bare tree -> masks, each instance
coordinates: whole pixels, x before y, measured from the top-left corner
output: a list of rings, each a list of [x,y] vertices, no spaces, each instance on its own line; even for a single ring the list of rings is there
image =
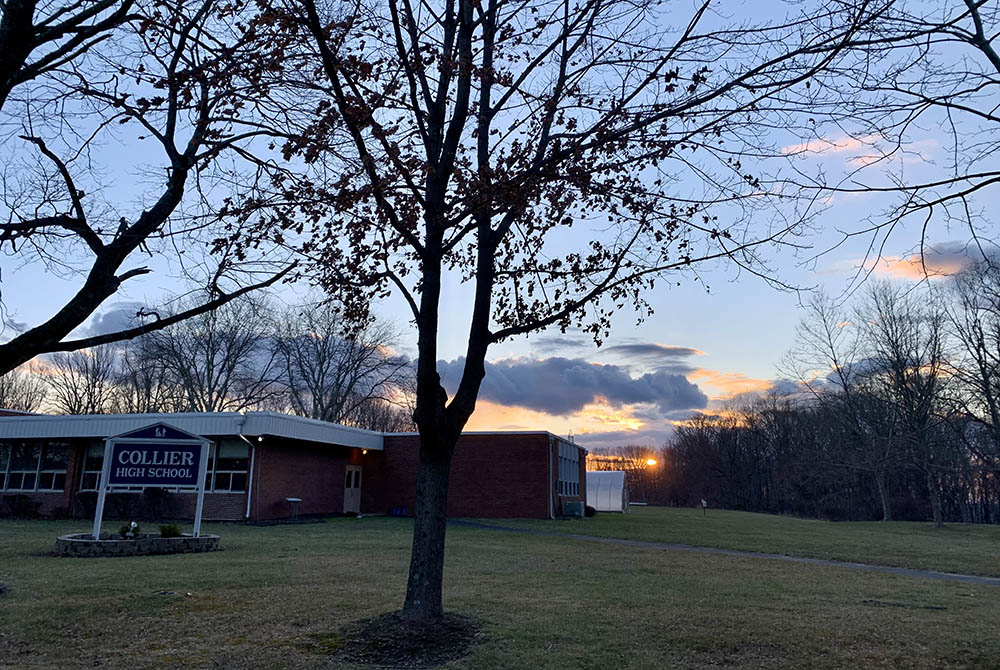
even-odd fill
[[[0,376],[0,409],[7,409],[26,412],[35,412],[40,408],[46,396],[47,389],[45,383],[34,367],[27,365]]]
[[[187,412],[241,411],[258,406],[278,394],[276,354],[271,345],[267,316],[268,309],[262,301],[246,297],[147,335],[146,356],[164,369],[167,385],[176,387],[182,397],[181,405]]]
[[[370,430],[389,433],[396,432],[411,432],[416,430],[412,418],[413,410],[408,395],[402,399],[388,401],[376,398],[364,403],[359,404],[348,418],[346,423]]]
[[[829,454],[825,467],[853,468],[869,474],[876,484],[881,505],[883,521],[891,521],[893,517],[887,478],[890,471],[901,459],[896,436],[898,429],[874,385],[873,370],[862,325],[868,316],[848,313],[826,294],[818,293],[813,295],[806,307],[807,313],[797,326],[794,348],[784,357],[783,370],[806,389],[818,405],[827,409],[830,416],[835,417],[844,440],[843,448]]]
[[[1000,266],[995,258],[986,258],[968,267],[950,280],[944,295],[951,335],[958,346],[958,357],[948,368],[956,380],[954,396],[964,415],[982,426],[989,437],[990,449],[975,449],[979,442],[972,442],[977,456],[985,466],[1000,470]]]
[[[113,347],[107,345],[79,351],[53,354],[50,358],[50,369],[47,378],[50,387],[49,402],[53,410],[59,413],[78,415],[89,414],[99,414],[111,411],[111,402],[113,397],[116,372],[116,357]]]
[[[203,302],[163,318],[153,309],[139,309],[136,327],[90,337],[66,339],[126,283],[153,271],[136,256],[174,253],[179,247],[196,256],[202,228],[213,221],[216,181],[210,168],[246,164],[252,181],[257,165],[247,150],[261,135],[272,136],[247,113],[237,120],[234,112],[259,84],[247,76],[246,63],[274,56],[254,35],[251,11],[239,2],[141,3],[87,0],[42,5],[30,0],[4,1],[0,29],[0,90],[7,127],[20,127],[8,141],[21,143],[15,160],[6,160],[0,206],[0,248],[19,264],[46,264],[51,271],[85,277],[74,294],[51,316],[0,345],[0,374],[40,354],[85,348],[130,338],[210,310],[248,292],[275,283],[289,270],[275,274],[270,266],[258,267],[266,276],[261,281],[233,256],[224,255],[205,272],[204,280],[211,290]],[[108,202],[102,159],[120,161],[121,134],[145,147],[141,153],[150,177],[142,196],[118,207]],[[13,87],[25,92],[16,106],[8,96]]]
[[[184,398],[177,386],[171,382],[166,366],[153,354],[150,337],[144,336],[117,345],[118,355],[118,363],[113,387],[112,408],[115,413],[153,413],[182,411]]]
[[[372,429],[371,420],[382,424],[390,415],[389,410],[398,397],[406,393],[411,374],[410,361],[392,352],[397,336],[386,324],[371,324],[356,332],[347,332],[337,312],[321,305],[308,305],[286,311],[276,329],[274,345],[278,351],[282,375],[292,409],[297,415],[339,423],[349,423]]]
[[[760,142],[760,129],[775,123],[794,133],[804,125],[812,94],[806,83],[824,72],[863,23],[878,20],[877,11],[838,4],[760,27],[727,26],[703,4],[675,30],[667,27],[676,18],[660,5],[613,0],[508,2],[456,0],[432,8],[397,0],[375,5],[328,6],[290,0],[276,11],[274,22],[284,37],[305,31],[311,41],[298,72],[322,72],[326,80],[315,118],[291,152],[316,169],[305,179],[283,183],[289,208],[246,233],[246,246],[278,235],[311,258],[319,282],[343,300],[348,318],[364,323],[372,299],[395,289],[408,304],[419,333],[415,417],[421,440],[413,551],[403,616],[414,620],[440,617],[446,509],[452,451],[475,406],[490,345],[551,326],[565,328],[579,323],[600,342],[609,329],[613,312],[629,304],[643,316],[649,309],[642,295],[660,278],[677,274],[697,263],[720,259],[765,277],[764,250],[783,241],[812,210],[787,211],[759,228],[753,215],[776,199],[795,204],[791,191],[767,187],[751,164],[781,152]],[[453,280],[474,283],[464,374],[452,394],[442,387],[437,365],[442,294]],[[331,120],[341,120],[348,144],[332,144]]]
[[[946,467],[944,448],[937,433],[941,425],[945,382],[944,315],[937,306],[905,287],[881,282],[870,285],[867,291],[867,298],[860,312],[873,377],[880,393],[896,416],[900,425],[900,438],[912,462],[925,475],[934,523],[938,527],[943,526],[940,492],[940,479]]]

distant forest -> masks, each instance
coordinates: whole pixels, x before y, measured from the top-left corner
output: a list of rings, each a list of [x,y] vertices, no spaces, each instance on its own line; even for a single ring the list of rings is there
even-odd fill
[[[769,393],[736,397],[715,413],[697,415],[679,426],[663,448],[637,446],[617,448],[596,467],[627,470],[633,499],[654,504],[688,506],[707,501],[709,506],[838,520],[932,520],[936,522],[1000,523],[1000,266],[995,257],[975,262],[950,278],[912,284],[870,282],[848,301],[815,295],[797,331],[796,344],[781,366],[786,379]]]

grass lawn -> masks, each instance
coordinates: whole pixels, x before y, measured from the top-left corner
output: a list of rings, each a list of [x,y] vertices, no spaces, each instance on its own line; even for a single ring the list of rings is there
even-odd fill
[[[707,510],[707,514],[699,509],[652,507],[633,507],[629,514],[598,514],[595,518],[576,521],[503,520],[500,525],[558,531],[562,532],[752,551],[988,576],[1000,576],[1000,526],[969,524],[951,524],[936,530],[931,523],[901,522],[829,522],[724,510]]]
[[[454,526],[448,529],[445,607],[482,619],[488,639],[449,668],[854,668],[1000,668],[1000,592],[997,588],[764,560],[593,544],[551,537],[515,535]],[[347,623],[398,608],[404,591],[411,527],[409,520],[392,518],[339,519],[310,525],[263,527],[206,524],[206,532],[220,533],[225,551],[210,554],[104,559],[66,559],[48,555],[57,533],[86,530],[86,523],[0,521],[0,581],[8,586],[0,601],[0,668],[338,668],[339,629]],[[609,533],[620,523],[622,534],[639,537],[664,519],[685,519],[683,509],[661,513],[650,509],[628,517],[608,516],[588,521],[551,523],[552,529]],[[759,523],[761,540],[788,528],[784,546],[794,554],[796,536],[815,546],[820,530],[800,531],[796,520],[744,515],[743,526]],[[696,520],[691,517],[687,536],[664,535],[656,538],[695,543]],[[877,552],[849,558],[876,561]],[[842,534],[839,523],[818,526]],[[889,535],[871,532],[871,544]],[[713,512],[713,523],[728,515]]]

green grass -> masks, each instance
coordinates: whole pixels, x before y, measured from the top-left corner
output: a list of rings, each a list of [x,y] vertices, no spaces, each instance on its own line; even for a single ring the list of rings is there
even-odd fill
[[[454,668],[824,668],[861,667],[910,668],[1000,668],[1000,588],[772,561],[585,543],[580,541],[450,527],[445,580],[445,607],[481,618],[489,638]],[[347,623],[399,607],[404,589],[411,527],[405,518],[329,519],[325,524],[266,527],[206,524],[206,532],[219,532],[225,550],[219,553],[106,559],[67,559],[48,555],[57,533],[86,530],[86,523],[0,521],[0,579],[9,589],[0,600],[0,668],[340,668],[332,654],[340,645],[339,629]],[[652,510],[638,515],[547,526],[571,531],[610,529],[616,524],[639,524]],[[787,526],[792,533],[798,521],[747,516],[744,524],[761,523],[763,536]]]
[[[628,515],[600,513],[594,518],[574,521],[504,520],[502,525],[600,536],[675,543],[761,552],[989,576],[1000,576],[1000,526],[965,524],[948,524],[942,529],[935,529],[932,523],[898,522],[829,522],[724,510],[708,510],[706,514],[699,509],[650,507],[634,507]]]

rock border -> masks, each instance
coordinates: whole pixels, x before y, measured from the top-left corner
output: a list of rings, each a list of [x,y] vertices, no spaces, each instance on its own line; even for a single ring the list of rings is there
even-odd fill
[[[187,534],[180,537],[165,538],[156,533],[151,533],[135,539],[122,539],[103,533],[100,540],[94,540],[91,534],[87,533],[61,535],[56,541],[54,551],[56,555],[68,557],[111,557],[155,555],[206,552],[219,550],[220,535],[204,534],[197,538]]]

